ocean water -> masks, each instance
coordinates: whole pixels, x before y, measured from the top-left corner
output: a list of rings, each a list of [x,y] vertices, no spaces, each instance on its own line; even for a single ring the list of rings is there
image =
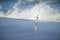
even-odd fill
[[[0,18],[0,40],[60,40],[60,22],[46,22],[38,21],[37,26],[35,20],[31,20],[21,19],[16,19],[4,18]],[[35,32],[35,26],[39,27],[38,28],[37,32],[36,30]]]
[[[53,2],[48,1],[42,2],[29,2],[19,1],[15,2],[11,1],[0,1],[0,40],[60,40],[60,3],[52,1]],[[36,20],[35,16],[38,15],[39,15],[39,20],[37,23]]]

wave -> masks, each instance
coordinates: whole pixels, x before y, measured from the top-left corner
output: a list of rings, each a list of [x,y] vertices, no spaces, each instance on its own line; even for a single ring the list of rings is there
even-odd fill
[[[39,18],[38,16],[40,22],[41,21],[49,21],[50,23],[50,21],[54,22],[58,21],[57,22],[59,21],[60,23],[60,17],[59,19],[60,15],[60,11],[59,13],[55,8],[50,7],[50,5],[46,4],[48,3],[42,2],[38,4],[37,4],[31,8],[27,8],[26,10],[22,10],[18,8],[18,7],[21,2],[20,1],[16,3],[15,4],[12,8],[13,9],[9,9],[7,13],[6,12],[5,16],[3,12],[0,12],[0,17],[12,18],[17,19],[27,19],[36,20],[35,16],[37,16],[38,14]]]

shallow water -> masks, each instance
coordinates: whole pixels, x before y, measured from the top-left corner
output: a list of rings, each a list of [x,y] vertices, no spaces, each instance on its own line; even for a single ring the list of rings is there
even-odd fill
[[[22,19],[18,20],[20,19],[14,19],[4,18],[0,18],[0,40],[60,40],[60,22],[39,22],[37,23],[38,29],[38,31],[34,31],[36,30],[34,29],[36,25],[34,24],[36,24],[34,20],[30,20]]]

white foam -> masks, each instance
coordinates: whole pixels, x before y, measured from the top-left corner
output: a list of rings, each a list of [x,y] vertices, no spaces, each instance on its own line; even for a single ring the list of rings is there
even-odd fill
[[[15,3],[14,7],[13,5],[13,10],[11,11],[12,10],[8,10],[7,14],[9,15],[3,16],[1,12],[0,15],[1,13],[0,17],[5,17],[18,19],[28,19],[35,20],[35,16],[38,15],[39,15],[39,20],[42,21],[55,21],[53,22],[58,21],[60,21],[60,17],[59,19],[60,15],[59,11],[58,13],[57,11],[58,10],[56,10],[45,3],[45,2],[35,5],[33,8],[22,11],[18,8],[18,7],[20,3],[21,2]]]

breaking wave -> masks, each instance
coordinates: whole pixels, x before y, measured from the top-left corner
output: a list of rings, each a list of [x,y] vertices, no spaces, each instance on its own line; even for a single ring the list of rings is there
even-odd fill
[[[31,8],[27,8],[26,10],[22,10],[18,8],[18,7],[21,2],[19,1],[17,4],[16,2],[12,9],[9,9],[7,13],[6,12],[5,16],[3,12],[0,12],[0,17],[12,18],[17,19],[28,19],[35,20],[35,16],[38,15],[39,15],[39,20],[42,21],[48,21],[57,22],[55,21],[59,22],[58,21],[60,22],[60,17],[59,19],[60,15],[60,12],[59,12],[55,9],[51,7],[49,6],[51,5],[46,4],[48,3],[42,2],[38,4],[37,4]]]

